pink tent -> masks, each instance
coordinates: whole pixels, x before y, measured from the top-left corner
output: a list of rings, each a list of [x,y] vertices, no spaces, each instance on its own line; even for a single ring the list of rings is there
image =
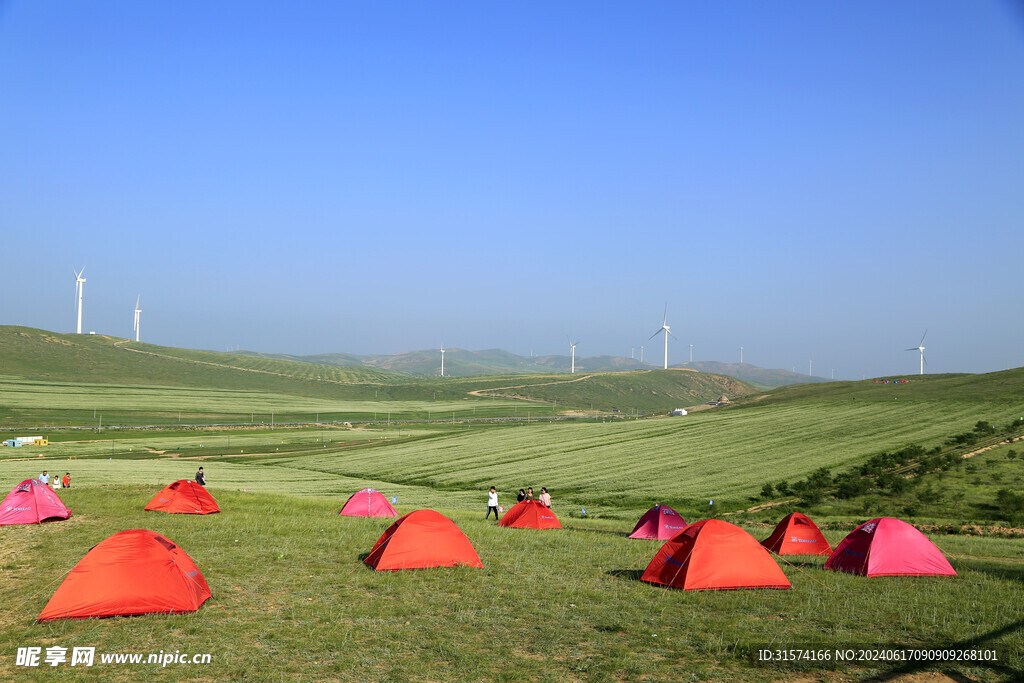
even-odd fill
[[[825,569],[858,574],[870,577],[906,575],[921,576],[925,575],[952,576],[957,574],[940,550],[923,534],[910,524],[894,518],[883,517],[871,520],[859,526],[840,543],[824,565]]]
[[[365,488],[352,495],[344,505],[339,514],[346,516],[371,517],[399,517],[398,513],[387,500],[383,494],[371,488]]]
[[[629,538],[638,539],[645,539],[668,540],[687,527],[687,523],[678,513],[668,506],[660,505],[655,505],[640,518]]]
[[[16,486],[0,505],[0,525],[27,524],[33,524],[52,519],[59,520],[68,519],[71,515],[71,510],[66,507],[54,491],[47,485],[37,479],[30,479],[22,482]]]

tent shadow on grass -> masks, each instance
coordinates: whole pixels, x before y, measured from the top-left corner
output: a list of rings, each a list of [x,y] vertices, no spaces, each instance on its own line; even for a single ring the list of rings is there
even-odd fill
[[[620,578],[632,581],[640,581],[644,573],[644,569],[614,569],[606,572],[606,575],[616,578]]]
[[[983,634],[944,645],[941,647],[952,649],[974,649],[998,647],[997,639],[1013,634],[1024,629],[1024,618]],[[882,682],[889,681],[920,671],[933,669],[937,662],[923,660],[903,663],[866,680],[873,682]],[[1006,677],[1006,680],[1024,680],[1024,671],[1012,668],[998,661],[979,661],[969,662],[978,667],[991,669]],[[956,680],[968,681],[973,679],[955,677],[954,673],[943,671],[948,675]]]

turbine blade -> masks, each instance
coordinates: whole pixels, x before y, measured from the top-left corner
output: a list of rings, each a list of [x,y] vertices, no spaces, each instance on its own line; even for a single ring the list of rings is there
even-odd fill
[[[926,337],[928,330],[927,328],[925,331],[925,332],[922,337],[920,343],[919,341],[919,345],[920,347],[923,343],[925,337]]]
[[[663,325],[667,324],[667,302],[666,302],[664,311],[663,324]]]
[[[662,332],[664,329],[664,327],[655,332],[650,338],[649,336],[649,340],[652,339]]]
[[[678,341],[678,339],[671,331],[666,329],[666,332],[671,336]]]

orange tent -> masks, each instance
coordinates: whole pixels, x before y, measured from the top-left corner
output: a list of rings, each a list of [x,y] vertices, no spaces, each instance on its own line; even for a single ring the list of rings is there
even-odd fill
[[[210,493],[202,485],[190,480],[179,480],[169,485],[162,490],[143,508],[148,511],[161,511],[169,513],[209,514],[220,512],[217,503]]]
[[[749,533],[728,522],[713,519],[695,522],[665,543],[652,560],[641,578],[645,581],[687,590],[717,590],[747,588],[764,588],[789,589],[791,584],[769,553]]]
[[[508,510],[498,523],[499,526],[514,528],[547,529],[559,529],[563,527],[552,511],[539,501],[529,499],[520,502]]]
[[[767,549],[780,555],[831,555],[832,548],[816,524],[805,515],[801,513],[791,513],[781,520],[771,535],[761,543]]]
[[[39,622],[65,618],[75,619],[156,613],[183,613],[196,611],[211,595],[208,585],[190,557],[168,538],[149,530],[135,529],[120,532],[109,537],[91,549],[70,572],[37,618]]]
[[[364,562],[378,571],[389,571],[436,567],[448,567],[462,565],[483,569],[483,564],[469,540],[452,520],[432,510],[425,509],[408,513],[393,523],[378,540]]]

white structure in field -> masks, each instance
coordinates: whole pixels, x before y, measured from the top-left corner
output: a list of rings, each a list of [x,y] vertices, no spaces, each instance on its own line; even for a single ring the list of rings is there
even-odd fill
[[[925,348],[923,345],[923,341],[928,332],[927,328],[920,341],[918,346],[907,349],[905,351],[919,351],[920,355],[920,374],[923,375],[924,373],[924,366],[926,362],[925,360],[924,353]]]
[[[141,310],[139,306],[141,295],[138,295],[137,300],[136,306],[134,310],[134,317],[133,330],[135,333],[135,341],[139,343],[140,337],[140,318]]]
[[[669,335],[678,340],[675,335],[671,333],[670,328],[667,324],[667,304],[666,302],[663,324],[660,329],[655,332],[650,338],[651,340],[658,335],[664,333],[665,337],[664,342],[664,363],[663,368],[667,370],[668,366],[668,339]]]
[[[83,291],[83,287],[86,280],[82,275],[84,274],[84,266],[81,272],[73,271],[76,278],[76,290],[77,312],[77,321],[76,334],[82,334],[82,313]]]
[[[688,414],[688,412],[684,409],[676,409],[671,412],[671,416],[684,416]]]

